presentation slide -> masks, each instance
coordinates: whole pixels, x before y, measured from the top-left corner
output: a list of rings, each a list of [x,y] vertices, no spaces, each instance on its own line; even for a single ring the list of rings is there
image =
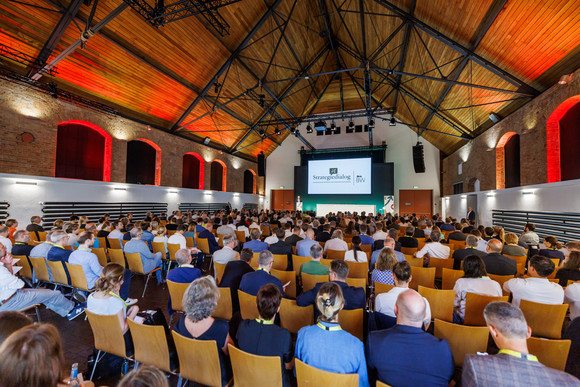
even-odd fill
[[[371,194],[371,158],[360,158],[356,159],[312,160],[308,161],[308,194]]]

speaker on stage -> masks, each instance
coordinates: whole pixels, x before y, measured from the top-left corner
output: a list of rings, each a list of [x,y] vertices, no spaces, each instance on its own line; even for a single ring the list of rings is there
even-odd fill
[[[412,147],[413,151],[413,161],[415,173],[424,173],[425,171],[424,154],[423,147],[422,143],[418,142],[417,145],[416,145]]]
[[[265,162],[265,154],[262,152],[260,152],[257,157],[258,171],[258,176],[265,176],[266,167]]]

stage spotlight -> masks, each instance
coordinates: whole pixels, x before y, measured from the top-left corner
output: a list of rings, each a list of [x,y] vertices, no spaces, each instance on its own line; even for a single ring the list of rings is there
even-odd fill
[[[265,137],[265,131],[264,130],[260,130],[259,133],[259,134],[261,137]]]
[[[313,133],[313,130],[311,125],[309,123],[306,128],[307,133]]]
[[[210,143],[210,139],[209,137],[205,137],[204,141],[202,142],[206,145],[208,145]]]
[[[390,121],[389,126],[396,126],[396,120],[394,116],[395,115],[392,115]]]
[[[332,122],[330,126],[330,129],[333,130],[337,127],[336,126],[334,122]]]
[[[370,128],[374,127],[375,122],[374,121],[372,118],[369,122],[369,127],[372,127]]]
[[[259,97],[259,105],[263,108],[265,104],[265,96],[264,94],[260,94]]]
[[[280,129],[276,128],[275,130],[275,134],[278,135],[282,134],[281,133]]]
[[[351,128],[354,128],[355,125],[353,121],[352,122],[352,118],[349,122],[348,126]]]
[[[290,128],[291,133],[294,133],[296,129],[293,127]]]
[[[219,92],[219,87],[221,86],[218,82],[214,82],[214,88],[215,94],[218,94]]]

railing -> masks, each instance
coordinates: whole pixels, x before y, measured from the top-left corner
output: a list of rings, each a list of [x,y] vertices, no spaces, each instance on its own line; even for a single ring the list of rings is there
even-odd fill
[[[178,208],[182,212],[186,212],[190,211],[194,212],[201,211],[218,211],[224,209],[228,203],[180,203]]]
[[[7,220],[9,217],[10,216],[7,210],[10,206],[11,205],[7,202],[0,202],[0,220],[3,221]]]
[[[542,238],[549,236],[555,236],[559,241],[566,242],[573,240],[580,240],[580,213],[549,212],[529,211],[492,210],[492,221],[494,226],[501,226],[507,231],[516,233],[518,236],[523,232],[525,224],[529,222],[535,225],[535,232]]]
[[[42,203],[42,218],[43,226],[49,226],[53,224],[55,220],[60,219],[67,220],[72,215],[82,216],[83,215],[88,217],[90,221],[95,222],[106,213],[110,214],[111,220],[116,220],[121,216],[125,216],[129,213],[133,213],[133,220],[143,220],[147,212],[151,212],[158,215],[163,212],[167,213],[167,203],[150,203],[152,202],[136,203],[125,202],[117,203],[89,202],[46,202]]]
[[[258,204],[256,203],[244,203],[243,205],[243,209],[253,210],[257,210],[258,208]]]

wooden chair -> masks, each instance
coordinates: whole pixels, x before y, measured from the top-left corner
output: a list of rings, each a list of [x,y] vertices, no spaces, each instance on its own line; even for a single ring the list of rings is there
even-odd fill
[[[176,230],[167,230],[167,237],[169,237],[175,234],[176,232]]]
[[[363,278],[368,280],[369,264],[368,262],[358,262],[346,261],[347,264],[349,269],[348,276],[348,278]]]
[[[87,310],[85,310],[87,317],[93,333],[95,347],[98,351],[90,378],[92,380],[97,364],[102,359],[101,352],[109,353],[126,359],[131,359],[132,357],[127,356],[123,334],[119,320],[118,315],[101,315],[95,314]]]
[[[237,387],[273,386],[277,386],[281,387],[283,383],[282,376],[282,370],[280,364],[280,357],[276,356],[260,356],[251,354],[243,351],[230,344],[228,344],[230,358],[232,367],[234,384]]]
[[[309,262],[313,259],[310,257],[304,257],[296,255],[293,254],[292,257],[293,269],[298,273],[300,270],[300,268],[303,263]]]
[[[426,287],[434,288],[435,276],[436,268],[434,267],[422,268],[424,267],[412,267],[412,277],[410,282],[409,287],[417,291],[419,285]]]
[[[426,238],[416,238],[418,242],[418,250],[422,249],[424,246],[426,242]]]
[[[47,264],[45,259],[41,257],[35,258],[30,257],[30,261],[32,266],[37,280],[43,282],[50,283],[50,277]]]
[[[525,267],[527,259],[527,255],[522,256],[504,255],[511,258],[515,260],[517,265],[517,274],[522,277],[525,273]]]
[[[503,284],[514,277],[513,275],[500,275],[488,274],[488,277],[493,280],[499,283],[500,287],[502,288],[502,292],[505,297],[511,293],[504,290],[503,289]]]
[[[202,238],[197,238],[196,240],[197,248],[202,251],[205,255],[211,255],[208,239]]]
[[[496,297],[467,292],[466,297],[465,310],[464,321],[464,325],[473,326],[487,326],[483,314],[484,307],[488,304],[495,301],[501,301],[508,302],[508,296]]]
[[[121,244],[120,240],[116,238],[107,238],[107,239],[109,243],[110,249],[121,249],[121,251],[123,247]]]
[[[435,274],[435,278],[442,278],[442,269],[445,268],[449,269],[453,269],[454,259],[450,258],[446,259],[434,258],[430,258],[429,263],[429,267],[433,267],[436,269]]]
[[[40,241],[37,240],[33,241],[33,245],[36,246],[41,244],[45,242],[44,241]]]
[[[559,269],[560,260],[558,259],[551,259],[552,263],[553,261],[555,265],[555,268],[553,272],[546,278],[550,279],[555,279],[556,275],[556,274]]]
[[[338,316],[338,320],[342,329],[363,341],[364,309],[360,308],[361,309],[347,310],[344,309],[339,312]]]
[[[159,253],[161,253],[161,255],[163,259],[167,259],[167,250],[164,243],[162,242],[151,242],[152,244],[152,250],[154,254]]]
[[[268,226],[260,226],[261,236],[266,237],[270,236],[270,227]]]
[[[303,272],[301,276],[302,278],[302,286],[303,292],[305,292],[310,290],[314,288],[317,283],[322,282],[328,282],[329,280],[329,275],[315,275],[304,273]]]
[[[39,308],[42,304],[34,304],[18,310],[18,312],[25,314],[28,316],[32,317],[36,317],[38,323],[41,323]],[[34,313],[35,314],[30,313],[30,314],[25,312],[32,311],[33,309]],[[89,387],[91,386],[86,386]]]
[[[130,271],[134,274],[142,275],[146,277],[146,281],[142,295],[143,298],[148,285],[148,282],[152,274],[162,269],[158,267],[148,272],[144,272],[143,264],[141,258],[140,253],[127,253],[126,256],[128,264]]]
[[[259,318],[259,314],[256,301],[256,296],[251,295],[244,292],[238,289],[238,295],[240,310],[243,319],[254,319]]]
[[[314,323],[314,306],[311,305],[304,307],[297,306],[296,301],[283,298],[281,301],[279,316],[280,314],[280,319],[281,327],[286,329],[290,332],[296,334],[303,327],[311,325]]]
[[[48,232],[42,231],[38,231],[38,240],[42,242],[46,241],[47,233]]]
[[[416,258],[412,256],[406,255],[405,254],[405,258],[409,265],[413,267],[421,267],[421,269],[424,265],[424,258]]]
[[[213,317],[227,320],[231,320],[233,314],[232,309],[232,303],[231,292],[230,288],[225,288],[219,287],[218,289],[220,294],[220,298],[219,298],[217,307],[214,310],[212,314]]]
[[[180,248],[180,245],[178,244],[169,244],[168,242],[167,247],[169,254],[169,261],[168,270],[170,269],[172,264],[175,263],[177,266],[176,253]]]
[[[46,263],[52,275],[52,282],[56,285],[55,290],[60,285],[70,287],[66,273],[62,262],[58,261],[54,261],[46,260]]]
[[[127,319],[134,347],[134,357],[136,362],[154,366],[164,371],[172,373],[177,369],[171,367],[170,358],[168,343],[164,326],[157,325],[148,325],[137,323],[130,319]]]
[[[447,268],[442,268],[442,289],[446,290],[453,289],[455,285],[456,281],[464,275],[464,271],[462,270],[455,270]]]
[[[401,252],[406,255],[414,255],[418,250],[418,248],[405,247],[401,247]]]
[[[281,270],[286,270],[286,269],[288,265],[288,259],[287,255],[279,254],[273,254],[273,260],[274,258],[272,269]]]
[[[227,264],[225,264],[214,262],[214,265],[216,273],[216,283],[220,283],[222,278]]]
[[[375,281],[374,284],[374,291],[375,297],[382,293],[386,293],[390,291],[391,289],[395,287],[395,285],[391,285],[378,282]]]
[[[258,264],[259,256],[260,253],[253,253],[253,257],[250,262],[250,266],[256,270],[259,266]]]
[[[109,248],[109,255],[111,262],[116,263],[123,266],[124,267],[126,267],[126,263],[124,253],[122,249],[115,249],[111,248],[110,250]]]
[[[580,283],[580,281],[578,281],[568,280],[567,283],[566,287],[567,286],[568,286],[574,283]]]
[[[285,297],[296,298],[297,290],[296,271],[284,271],[280,270],[272,269],[270,274],[279,279],[282,283],[284,285],[289,282],[285,289]]]
[[[559,304],[555,305],[532,302],[532,301],[522,299],[519,306],[523,313],[529,326],[532,328],[532,335],[552,339],[560,339],[563,324],[568,308],[569,304]]]
[[[98,259],[100,265],[104,267],[107,265],[108,261],[108,260],[107,256],[105,252],[105,248],[101,247],[97,248],[91,248],[92,253],[96,255]]]
[[[244,231],[237,231],[236,229],[235,234],[237,239],[239,243],[244,243],[246,242],[246,238],[245,233]]]
[[[458,250],[465,249],[466,247],[466,241],[462,241],[452,240],[449,242],[449,246],[453,251]]]
[[[192,248],[196,246],[195,245],[194,237],[185,237],[186,241],[186,245],[188,248]]]
[[[218,244],[220,248],[223,248],[224,246],[223,241],[224,237],[225,236],[220,234],[219,236],[218,234]]]
[[[185,293],[190,284],[191,283],[179,283],[169,280],[166,281],[171,301],[171,308],[175,311],[183,312],[182,300]],[[170,323],[171,326],[171,320]]]
[[[362,288],[366,290],[367,279],[363,278],[347,278],[346,281],[347,284],[352,287],[358,287]]]
[[[418,289],[419,294],[427,299],[430,306],[432,319],[438,319],[453,323],[453,311],[455,296],[455,290],[440,290],[419,286]]]
[[[331,264],[331,262],[334,260],[328,259],[321,259],[320,262],[324,265],[330,268]]]
[[[456,367],[462,367],[464,360],[466,354],[475,354],[478,352],[487,352],[489,333],[487,326],[481,327],[476,327],[460,325],[435,319],[434,328],[434,335],[439,338],[444,339],[448,342],[452,352],[454,361]]]
[[[202,340],[190,339],[183,336],[172,330],[172,332],[180,364],[178,386],[182,386],[182,380],[185,379],[207,386],[214,387],[222,387],[221,369],[218,351],[218,347],[215,340],[208,341]]]
[[[68,271],[71,278],[71,285],[75,288],[85,291],[89,292],[87,281],[85,274],[81,265],[73,265],[67,262],[65,262]]]
[[[566,365],[568,356],[571,345],[571,340],[551,340],[540,338],[530,337],[527,342],[529,353],[538,357],[539,362],[550,368],[556,369],[564,372]]]
[[[376,385],[376,387],[391,387],[391,386],[387,384],[377,380]]]
[[[13,258],[15,259],[19,259],[19,260],[16,265],[20,266],[23,268],[19,270],[18,275],[27,279],[32,280],[32,268],[28,260],[28,256],[18,256],[14,255]]]
[[[30,241],[35,242],[35,241],[39,241],[39,239],[36,233],[37,232],[32,231],[27,232],[29,233]]]
[[[298,359],[295,362],[297,382],[297,387],[311,387],[330,386],[353,387],[358,387],[359,383],[359,378],[358,374],[347,374],[335,373],[321,370],[317,368],[310,366]]]
[[[336,259],[344,260],[344,258],[346,251],[344,250],[338,250],[328,249],[326,253],[327,255],[327,259],[333,260]]]

